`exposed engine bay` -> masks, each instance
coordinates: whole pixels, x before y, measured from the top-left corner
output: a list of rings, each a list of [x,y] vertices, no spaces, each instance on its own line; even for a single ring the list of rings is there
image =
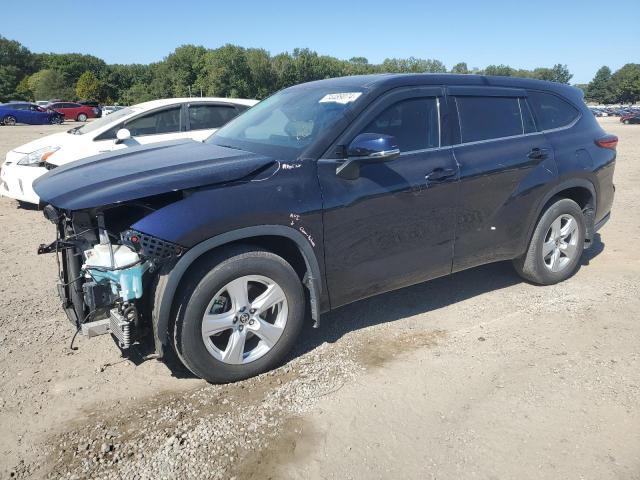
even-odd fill
[[[59,273],[58,292],[69,319],[83,335],[90,336],[111,333],[121,349],[126,350],[141,339],[151,323],[145,294],[154,280],[155,274],[163,264],[174,261],[187,250],[183,247],[128,228],[136,221],[175,199],[177,193],[155,198],[151,201],[133,203],[80,211],[61,211],[48,204],[44,210],[45,217],[57,225],[57,239],[49,245],[41,245],[37,254],[55,253],[58,261]]]

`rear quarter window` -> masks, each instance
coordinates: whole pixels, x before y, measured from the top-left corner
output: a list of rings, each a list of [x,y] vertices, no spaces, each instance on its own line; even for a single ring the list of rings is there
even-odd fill
[[[524,134],[524,128],[519,99],[514,97],[499,97],[461,96],[456,98],[460,125],[461,141],[463,143],[507,137]]]
[[[538,130],[549,130],[566,126],[572,123],[579,116],[579,111],[573,106],[566,101],[555,95],[548,93],[530,91],[528,94],[528,101],[533,111],[537,124]]]

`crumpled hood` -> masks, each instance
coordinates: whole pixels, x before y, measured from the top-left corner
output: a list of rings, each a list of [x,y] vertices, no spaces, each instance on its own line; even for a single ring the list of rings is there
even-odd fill
[[[151,196],[179,190],[222,183],[240,179],[274,162],[272,158],[244,151],[187,140],[178,140],[136,147],[86,158],[52,170],[34,182],[34,189],[42,201],[63,209],[76,210],[97,207]]]

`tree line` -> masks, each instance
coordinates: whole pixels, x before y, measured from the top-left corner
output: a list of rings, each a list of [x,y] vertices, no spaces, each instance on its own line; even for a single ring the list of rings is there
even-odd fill
[[[378,64],[369,63],[365,57],[354,57],[348,60],[342,60],[306,49],[299,49],[274,55],[263,49],[247,48],[229,44],[215,49],[192,45],[181,45],[161,61],[149,64],[109,64],[96,56],[74,53],[63,54],[45,53],[34,53],[18,42],[0,36],[0,101],[17,100],[94,100],[109,104],[114,103],[128,105],[159,98],[199,96],[239,97],[261,99],[282,88],[308,81],[340,76],[377,73],[442,73],[479,74],[523,77],[569,83],[572,77],[566,65],[561,64],[529,70],[517,69],[504,65],[490,65],[483,69],[469,68],[465,62],[454,65],[450,70],[439,60],[413,58],[389,58]],[[589,99],[601,102],[632,102],[640,98],[640,64],[628,64],[613,74],[604,66],[589,85],[581,85]]]

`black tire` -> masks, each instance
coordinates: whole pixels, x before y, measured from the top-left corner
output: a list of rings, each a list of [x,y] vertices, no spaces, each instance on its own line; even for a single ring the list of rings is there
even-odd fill
[[[64,117],[60,116],[53,116],[51,120],[51,124],[55,125],[62,124],[64,121]]]
[[[77,116],[77,121],[82,122],[86,122],[88,118],[87,114],[81,113]]]
[[[518,274],[527,281],[541,285],[551,285],[565,280],[574,274],[579,264],[584,245],[586,227],[583,212],[577,203],[572,200],[564,198],[554,198],[550,203],[539,219],[527,250],[523,256],[512,261]],[[543,258],[542,250],[545,238],[553,222],[564,214],[572,216],[577,221],[576,240],[577,249],[576,253],[561,270],[553,272],[546,264]]]
[[[7,126],[15,126],[17,122],[16,118],[15,117],[11,115],[6,115],[3,120],[3,124]]]
[[[197,376],[211,383],[229,383],[255,376],[278,366],[295,343],[303,324],[305,308],[305,299],[301,282],[294,269],[282,258],[270,252],[252,246],[234,246],[203,259],[194,270],[189,273],[178,294],[180,299],[174,329],[174,347],[178,356],[184,365]],[[217,292],[230,282],[245,275],[262,275],[274,280],[282,289],[286,297],[288,308],[288,315],[285,327],[277,343],[263,356],[249,363],[232,365],[219,360],[209,353],[203,340],[201,330],[204,313],[209,303]]]
[[[623,123],[627,125],[631,123],[630,122],[629,120],[625,120]]]

